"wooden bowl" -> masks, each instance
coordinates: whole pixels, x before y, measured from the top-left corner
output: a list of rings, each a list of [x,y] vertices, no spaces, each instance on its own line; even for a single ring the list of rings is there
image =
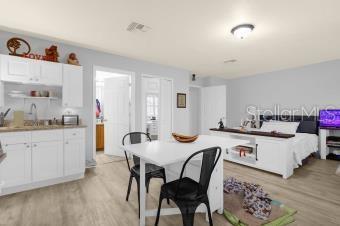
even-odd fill
[[[183,143],[190,143],[195,141],[198,137],[198,135],[192,136],[187,136],[175,133],[172,133],[172,135],[176,141]]]

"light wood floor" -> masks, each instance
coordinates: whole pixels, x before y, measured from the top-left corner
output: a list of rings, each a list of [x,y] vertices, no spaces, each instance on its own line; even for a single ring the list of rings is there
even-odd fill
[[[137,192],[134,182],[129,202],[125,201],[128,178],[128,173],[126,162],[116,158],[114,162],[107,161],[104,156],[99,156],[99,165],[95,168],[86,170],[86,178],[81,180],[20,193],[0,198],[0,225],[30,225],[34,226],[47,225],[62,225],[66,226],[87,225],[109,225],[113,226],[138,225]],[[295,171],[295,175],[286,181],[278,176],[227,162],[224,163],[224,171],[225,177],[232,176],[244,181],[253,182],[263,185],[264,189],[271,194],[272,198],[277,199],[289,206],[298,210],[296,222],[291,225],[308,226],[324,225],[325,226],[340,225],[340,177],[335,175],[336,168],[339,162],[312,159],[309,164]],[[160,181],[152,180],[150,193],[147,198],[148,207],[155,207],[158,200]],[[180,216],[161,217],[159,225],[176,226],[182,225]],[[214,225],[220,226],[230,226],[221,215],[213,214]],[[207,225],[202,214],[197,214],[195,221],[196,226]],[[154,225],[154,218],[147,218],[147,225]]]

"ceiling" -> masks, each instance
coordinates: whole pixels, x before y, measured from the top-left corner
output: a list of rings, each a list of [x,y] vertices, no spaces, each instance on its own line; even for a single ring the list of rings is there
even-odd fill
[[[197,74],[207,76],[213,75],[231,78],[311,64],[340,58],[340,0],[332,0],[206,0],[103,0],[97,1],[71,0],[0,0],[3,9],[0,14],[0,24],[2,28],[14,29],[44,37],[51,37],[82,46],[134,58],[177,67],[192,71]],[[251,23],[255,25],[253,33],[247,38],[243,40],[237,39],[231,35],[230,30],[241,23]],[[144,24],[153,28],[147,32],[129,32],[125,29],[133,21]],[[224,60],[237,59],[235,63],[224,64]]]

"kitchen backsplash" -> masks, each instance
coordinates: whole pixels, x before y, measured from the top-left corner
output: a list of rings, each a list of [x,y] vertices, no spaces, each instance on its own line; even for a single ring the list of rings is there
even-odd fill
[[[6,83],[5,88],[5,107],[0,107],[0,111],[5,112],[9,107],[11,110],[6,118],[7,120],[11,120],[13,117],[13,111],[17,110],[25,112],[25,119],[28,120],[32,119],[32,115],[28,114],[30,111],[30,107],[33,102],[37,107],[38,119],[40,120],[58,118],[56,119],[60,119],[62,114],[77,114],[77,109],[64,108],[62,105],[62,87],[55,87],[36,85],[12,84]],[[29,96],[31,91],[50,91],[55,96],[59,98],[55,100],[39,99],[40,98],[35,99],[29,98],[30,99],[14,98],[9,96],[8,93],[12,91],[22,91]]]

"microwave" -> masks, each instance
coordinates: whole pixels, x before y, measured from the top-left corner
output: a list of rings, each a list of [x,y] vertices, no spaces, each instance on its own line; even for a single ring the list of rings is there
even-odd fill
[[[79,125],[79,115],[62,115],[62,125]]]

